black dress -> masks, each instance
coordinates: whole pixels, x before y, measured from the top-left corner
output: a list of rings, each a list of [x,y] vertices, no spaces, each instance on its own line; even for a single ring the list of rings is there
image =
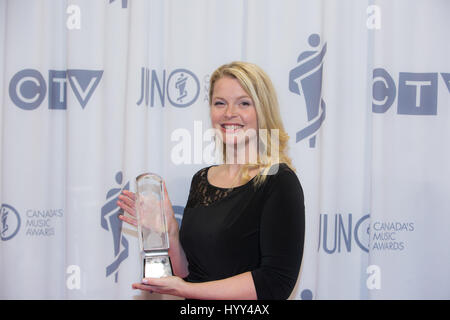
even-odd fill
[[[305,219],[303,191],[296,174],[285,164],[280,164],[278,172],[268,176],[264,184],[257,188],[253,185],[253,179],[246,184],[232,189],[219,188],[210,184],[207,179],[208,167],[200,170],[193,177],[188,200],[183,217],[180,232],[180,240],[189,264],[189,274],[185,280],[191,282],[202,282],[222,279],[246,272],[251,271],[258,299],[287,299],[295,286],[301,264],[303,252]]]

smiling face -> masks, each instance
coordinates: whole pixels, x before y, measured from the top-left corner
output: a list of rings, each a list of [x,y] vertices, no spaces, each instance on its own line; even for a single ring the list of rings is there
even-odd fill
[[[219,132],[222,140],[226,145],[239,145],[248,141],[249,138],[256,136],[258,125],[256,110],[252,99],[242,87],[237,79],[228,76],[224,76],[215,82],[211,102],[211,119],[213,128]]]
[[[218,161],[224,160],[226,164],[238,163],[243,165],[241,169],[241,176],[246,182],[250,176],[249,171],[255,169],[264,169],[264,173],[256,178],[255,185],[261,185],[267,175],[277,171],[268,170],[275,164],[286,163],[292,168],[291,161],[286,152],[289,136],[284,129],[280,113],[279,106],[275,89],[268,75],[258,66],[250,62],[234,61],[218,67],[211,75],[208,98],[210,103],[210,114],[213,128],[216,132],[215,154]],[[243,162],[240,158],[244,153]]]

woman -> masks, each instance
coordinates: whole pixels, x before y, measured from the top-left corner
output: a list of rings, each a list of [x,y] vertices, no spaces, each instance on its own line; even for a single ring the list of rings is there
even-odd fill
[[[165,205],[167,216],[170,241],[170,256],[175,276],[156,279],[152,278],[143,279],[141,283],[133,284],[133,288],[194,299],[287,299],[294,288],[299,271],[303,253],[304,233],[304,208],[303,191],[286,153],[288,137],[282,124],[275,91],[269,77],[257,65],[241,62],[234,62],[220,67],[211,75],[209,95],[211,123],[220,142],[215,145],[222,150],[223,164],[202,169],[194,175],[180,231],[177,224],[167,192]],[[117,204],[127,212],[134,216],[134,194],[125,190]],[[137,225],[134,218],[121,216],[121,220]]]

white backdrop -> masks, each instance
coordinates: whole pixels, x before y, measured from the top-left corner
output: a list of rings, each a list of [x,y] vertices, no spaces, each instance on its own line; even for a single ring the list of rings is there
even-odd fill
[[[140,266],[136,230],[118,221],[117,194],[124,188],[134,190],[134,177],[147,170],[164,176],[178,218],[182,216],[192,175],[207,164],[201,153],[212,143],[202,134],[210,127],[207,98],[209,74],[221,64],[236,60],[255,62],[268,72],[277,88],[284,124],[291,138],[289,150],[305,193],[306,215],[306,239],[302,270],[291,299],[450,299],[450,214],[450,152],[448,147],[450,135],[450,49],[448,40],[450,0],[317,1],[295,0],[168,0],[96,0],[48,1],[0,0],[0,99],[1,103],[0,230],[0,299],[167,299],[171,296],[147,295],[131,290],[131,284],[140,280]]]

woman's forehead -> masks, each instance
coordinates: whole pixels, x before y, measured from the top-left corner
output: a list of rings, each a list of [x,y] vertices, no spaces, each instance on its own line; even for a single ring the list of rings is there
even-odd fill
[[[250,97],[248,93],[244,89],[240,83],[236,78],[227,77],[223,77],[219,79],[214,83],[213,93],[213,97],[217,97],[226,96],[236,98],[236,99],[246,97]]]

